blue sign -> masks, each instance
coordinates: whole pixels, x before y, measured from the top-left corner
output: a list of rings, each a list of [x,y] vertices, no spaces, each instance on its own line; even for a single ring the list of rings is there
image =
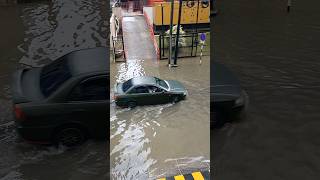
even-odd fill
[[[206,34],[205,33],[201,33],[200,37],[201,41],[205,41],[206,39]]]

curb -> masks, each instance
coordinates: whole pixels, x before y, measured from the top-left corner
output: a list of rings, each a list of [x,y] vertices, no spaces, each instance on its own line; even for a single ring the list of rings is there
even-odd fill
[[[158,61],[160,58],[160,56],[159,51],[160,51],[156,41],[153,28],[153,24],[150,23],[150,20],[147,14],[145,13],[147,12],[143,12],[144,15],[148,26],[149,28],[150,35],[152,42],[153,40],[154,47],[156,51]]]
[[[200,172],[201,171],[197,171],[189,174],[182,175],[178,175],[170,177],[162,178],[156,180],[209,180],[210,178],[210,172],[206,171]]]

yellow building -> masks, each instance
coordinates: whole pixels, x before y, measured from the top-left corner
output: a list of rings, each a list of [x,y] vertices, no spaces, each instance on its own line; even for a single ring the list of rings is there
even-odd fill
[[[197,1],[184,1],[182,5],[181,24],[186,28],[190,27],[197,25],[201,27],[208,26],[210,23],[210,5],[209,1],[204,1],[200,0],[199,7]],[[171,3],[169,2],[155,2],[153,6],[153,23],[155,27],[156,30],[161,30],[159,29],[164,28],[160,26],[169,26],[170,24],[171,12]],[[179,6],[179,1],[175,1],[174,6],[173,24],[177,24],[178,20]]]

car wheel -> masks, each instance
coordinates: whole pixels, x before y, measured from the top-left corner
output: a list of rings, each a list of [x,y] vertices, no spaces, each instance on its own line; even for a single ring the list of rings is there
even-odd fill
[[[136,102],[132,101],[131,101],[129,102],[128,103],[128,107],[131,108],[137,107],[135,106],[137,105]]]
[[[69,127],[64,127],[58,130],[56,134],[55,135],[55,140],[54,140],[56,145],[62,145],[68,147],[72,147],[80,145],[84,143],[87,139],[86,133],[85,132],[82,128],[74,126],[67,126]]]

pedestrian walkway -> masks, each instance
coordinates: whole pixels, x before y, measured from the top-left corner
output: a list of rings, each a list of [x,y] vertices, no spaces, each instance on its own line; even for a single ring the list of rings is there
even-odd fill
[[[135,15],[131,16],[124,16],[122,22],[123,33],[125,49],[127,60],[130,61],[130,59],[148,59],[157,60],[156,50],[155,50],[152,39],[151,40],[149,29],[146,22],[145,17],[141,15]]]

